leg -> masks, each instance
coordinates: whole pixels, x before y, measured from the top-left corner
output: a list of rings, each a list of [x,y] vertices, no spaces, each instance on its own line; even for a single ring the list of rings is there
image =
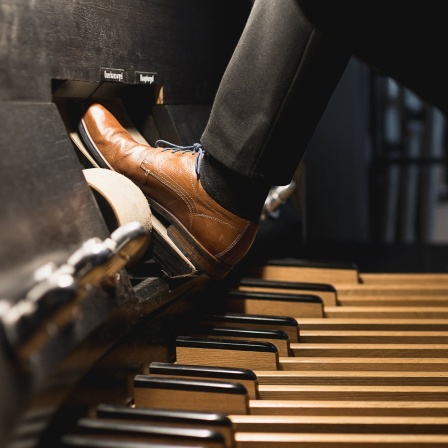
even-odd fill
[[[224,75],[216,96],[209,122],[201,139],[204,148],[211,156],[233,171],[247,177],[264,180],[268,185],[281,185],[289,183],[294,173],[318,122],[348,62],[349,55],[332,45],[322,37],[304,16],[296,0],[256,0],[243,34]]]
[[[163,216],[169,222],[168,235],[184,254],[202,271],[216,277],[222,277],[246,255],[254,240],[262,207],[270,186],[289,183],[306,148],[308,142],[345,67],[348,57],[324,40],[305,20],[295,0],[256,0],[250,19],[222,81],[207,128],[202,139],[206,156],[198,145],[185,150],[157,148],[138,144],[101,105],[94,105],[85,112],[80,128],[82,137],[88,146],[104,161],[105,165],[131,178],[147,195],[154,212]],[[290,129],[292,119],[296,121],[298,130],[293,134]]]

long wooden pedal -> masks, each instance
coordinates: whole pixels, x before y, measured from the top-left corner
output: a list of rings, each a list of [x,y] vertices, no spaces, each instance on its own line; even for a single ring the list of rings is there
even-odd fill
[[[239,341],[222,339],[206,338],[197,338],[186,336],[181,336],[176,339],[176,361],[181,364],[204,365],[208,365],[228,367],[240,367],[253,370],[277,370],[279,366],[279,358],[278,351],[275,345],[267,342],[245,341]]]
[[[418,371],[446,371],[448,366],[447,353],[447,344],[298,344],[299,348],[295,352],[295,357],[279,357],[277,349],[273,344],[266,342],[242,341],[208,338],[196,338],[188,336],[177,337],[176,344],[176,357],[178,364],[207,365],[244,368],[254,370],[311,370],[315,369],[330,370],[354,370],[361,371],[365,370]]]
[[[228,292],[226,299],[226,310],[230,312],[238,313],[292,316],[313,317],[324,317],[324,308],[322,299],[316,295],[296,294],[265,293],[261,292],[253,292],[232,290]]]
[[[199,324],[235,327],[245,327],[280,330],[286,332],[291,343],[304,342],[342,342],[347,341],[361,343],[374,339],[378,342],[387,343],[398,343],[405,341],[416,343],[431,339],[435,343],[441,343],[445,341],[445,334],[448,334],[448,319],[403,319],[399,320],[383,319],[363,319],[357,320],[353,319],[306,318],[281,316],[251,315],[239,313],[223,313],[225,314],[204,315]],[[303,332],[304,338],[299,337]]]
[[[170,377],[197,379],[203,380],[204,379],[211,380],[228,381],[237,382],[243,385],[247,390],[250,399],[258,399],[258,379],[253,370],[239,368],[208,366],[210,365],[200,366],[196,365],[172,363],[156,362],[152,362],[149,367],[149,374],[158,376],[162,375]]]
[[[307,371],[242,371],[235,369],[206,366],[195,366],[156,362],[150,364],[150,375],[163,376],[174,378],[187,378],[237,381],[244,385],[248,391],[250,400],[260,399],[260,389],[265,385],[295,385],[299,386],[303,385],[344,386],[351,385],[364,386],[448,386],[448,372],[411,372],[403,371],[399,372],[379,371],[317,371],[313,370]]]
[[[426,356],[435,357],[440,356],[434,354],[434,349],[438,353],[448,342],[448,332],[387,332],[379,333],[374,331],[368,332],[337,332],[329,331],[324,334],[317,332],[305,335],[300,342],[290,343],[287,334],[281,330],[245,328],[243,327],[197,326],[191,336],[195,337],[222,338],[232,340],[248,340],[269,342],[276,345],[280,357],[291,356],[297,356],[313,347],[319,348],[324,347],[339,349],[348,348],[356,353],[362,352],[369,348],[374,348],[376,352],[384,350],[388,353],[392,353],[392,348],[404,348],[408,351],[414,347],[421,349],[424,344],[429,349]],[[399,357],[393,350],[394,356]],[[350,356],[344,352],[343,356]],[[313,356],[306,353],[305,356]],[[341,344],[339,347],[334,344]],[[339,356],[331,354],[330,356]],[[374,356],[370,354],[366,356]],[[387,356],[382,354],[379,356]]]
[[[402,417],[392,416],[303,416],[232,415],[226,416],[211,413],[170,411],[152,408],[131,408],[123,406],[104,406],[96,412],[98,417],[119,422],[128,422],[162,426],[173,426],[177,425],[181,427],[210,429],[221,432],[225,431],[227,445],[232,446],[236,432],[240,431],[271,432],[287,433],[291,432],[318,433],[367,433],[398,434],[402,433],[411,434],[448,434],[448,417],[426,417],[406,416]]]
[[[448,372],[413,372],[403,371],[399,372],[381,371],[316,371],[312,370],[308,371],[255,371],[258,381],[258,388],[267,385],[327,385],[382,386],[448,386]]]
[[[331,401],[327,400],[293,400],[289,399],[281,400],[250,400],[250,409],[251,415],[286,415],[309,416],[323,415],[334,416],[405,416],[446,417],[448,414],[448,402],[422,401],[356,401],[350,400],[346,401],[340,400]]]
[[[238,448],[340,448],[345,447],[358,448],[445,448],[448,443],[448,437],[444,435],[405,435],[353,434],[307,434],[287,433],[283,434],[273,433],[267,433],[241,432],[236,435],[235,442]],[[63,440],[61,446],[65,448],[168,448],[179,447],[179,444],[165,443],[138,442],[96,438],[88,435],[66,435]],[[182,443],[182,448],[198,448],[197,444],[193,445]],[[209,445],[199,445],[203,447]]]
[[[130,422],[151,425],[156,424],[161,426],[174,424],[181,425],[191,428],[202,424],[204,429],[213,428],[226,436],[226,446],[230,447],[235,446],[235,439],[238,432],[254,433],[297,433],[318,434],[333,433],[358,434],[446,434],[448,426],[446,421],[447,417],[415,417],[326,416],[289,416],[231,415],[227,417],[217,414],[194,412],[167,411],[162,409],[145,409],[131,408],[124,406],[102,406],[98,413],[98,417],[107,419],[111,422],[123,423]]]
[[[157,443],[161,444],[168,443],[180,445],[184,444],[189,445],[197,445],[209,448],[226,448],[226,442],[224,437],[220,432],[204,429],[198,429],[175,427],[164,427],[157,425],[146,425],[112,420],[92,418],[82,418],[77,422],[76,429],[76,434],[85,434],[103,440],[146,442]]]
[[[60,448],[179,448],[179,443],[162,443],[164,444],[148,442],[106,439],[93,435],[87,435],[69,434],[64,436],[57,446]],[[191,445],[182,444],[182,448],[198,448],[197,444]]]
[[[342,303],[350,303],[349,299],[353,300],[364,296],[380,297],[386,302],[386,297],[395,296],[403,301],[410,296],[448,296],[448,274],[422,274],[418,275],[406,274],[365,274],[365,281],[361,273],[357,282],[354,277],[346,279],[340,278],[329,278],[325,276],[325,269],[320,270],[316,269],[314,275],[305,277],[285,277],[281,273],[277,276],[271,275],[267,278],[251,279],[242,279],[239,289],[256,291],[264,287],[266,291],[279,291],[288,289],[300,291],[304,289],[294,285],[300,282],[322,283],[327,287],[334,288],[336,297]],[[328,293],[322,293],[325,299]],[[329,302],[324,303],[328,305],[333,305]]]
[[[136,375],[133,382],[134,400],[135,407],[151,407],[178,410],[201,410],[205,412],[235,413],[242,414],[248,413],[249,397],[246,388],[240,383],[225,381],[199,380],[184,378],[170,378],[165,376]]]
[[[228,415],[234,425],[236,433],[241,432],[300,433],[320,433],[369,434],[448,434],[448,417],[400,417],[334,416],[266,416],[242,415]]]
[[[444,282],[448,284],[448,273],[372,273],[360,272],[358,267],[354,264],[350,263],[332,263],[298,259],[277,260],[268,260],[265,265],[255,266],[251,266],[246,272],[247,276],[276,281],[290,281],[317,282],[333,284],[375,284],[379,285],[386,284],[431,284],[436,285]]]
[[[225,414],[196,411],[185,411],[171,410],[156,408],[147,408],[131,407],[126,405],[106,404],[100,404],[96,409],[96,418],[128,422],[155,425],[163,427],[175,427],[195,429],[205,429],[218,432],[224,436],[227,447],[234,447],[234,437],[235,433],[232,421]]]
[[[441,448],[448,440],[445,435],[399,434],[338,434],[296,433],[240,432],[235,435],[236,446],[245,448],[258,447],[268,448],[279,447],[283,448],[298,447],[319,448],[330,447],[339,448],[348,446],[356,448],[367,447],[402,447],[411,448],[424,447]],[[107,439],[109,434],[101,436],[77,435],[68,435],[63,438],[62,446],[68,448],[80,447],[87,448],[162,448],[171,448],[181,446],[185,448],[193,448],[193,446],[184,442],[178,443],[167,443],[164,439],[163,444],[157,443],[114,439]],[[202,438],[200,447],[211,447],[220,446],[215,443],[209,442]],[[131,437],[135,437],[134,432]]]
[[[391,306],[404,307],[408,306],[413,307],[438,307],[436,306],[444,307],[448,306],[448,295],[428,295],[430,294],[420,295],[406,293],[401,295],[397,294],[389,295],[347,295],[341,296],[338,300],[338,305],[341,306]]]
[[[294,318],[285,316],[262,315],[238,313],[225,313],[221,314],[209,314],[202,317],[200,323],[206,325],[214,325],[234,327],[243,327],[260,328],[264,329],[266,328],[284,331],[288,336],[290,342],[298,342],[300,338],[300,333],[298,323]]]
[[[250,396],[249,404],[250,414],[277,415],[328,415],[413,416],[448,416],[448,403],[435,401],[428,402],[416,401],[364,401],[359,403],[353,400],[345,401],[305,401],[299,398],[293,400],[286,394],[285,400],[260,399],[259,388],[263,389],[265,385],[281,385],[287,387],[291,385],[313,385],[332,386],[336,385],[375,386],[447,386],[448,373],[440,377],[436,375],[407,372],[322,372],[285,372],[257,371],[257,383],[252,382],[251,387],[256,387],[256,397]],[[166,363],[151,363],[153,374],[172,376],[179,378],[193,374],[203,379],[219,375],[221,379],[225,373],[225,369],[214,367],[181,365]],[[239,373],[236,377],[232,375],[228,378],[238,381]]]
[[[359,344],[363,343],[390,344],[445,344],[448,340],[448,321],[441,320],[433,321],[429,319],[422,322],[417,319],[412,321],[406,320],[395,321],[387,320],[373,320],[365,319],[361,322],[345,319],[334,321],[334,319],[301,319],[285,318],[286,322],[291,321],[291,331],[287,334],[297,339],[301,327],[303,336],[299,343],[350,343]],[[275,323],[275,319],[271,320],[263,320],[263,316],[247,317],[243,314],[205,316],[203,323],[207,325],[216,323],[221,325],[240,328],[245,325],[256,328],[279,328]],[[295,349],[300,349],[300,344],[290,344]],[[441,328],[446,330],[436,330],[432,328]],[[299,329],[297,319],[301,322]],[[314,330],[305,330],[310,327]],[[281,328],[288,329],[285,325]],[[284,356],[281,351],[280,356]]]
[[[408,431],[413,428],[413,433],[445,433],[448,429],[448,417],[394,417],[396,425],[391,425],[391,417],[357,417],[347,418],[331,416],[311,416],[307,417],[289,416],[276,417],[270,416],[245,418],[250,412],[249,408],[242,414],[230,414],[230,419],[235,425],[236,431],[272,431],[295,432],[299,431],[308,432],[330,432],[335,430],[335,424],[340,424],[340,432],[380,432],[384,433]],[[137,397],[140,393],[139,386],[134,390],[136,406],[148,406],[152,408],[165,408],[173,403],[169,394],[172,386],[185,383],[183,379],[174,379],[169,382],[170,388],[165,391],[165,399],[154,399],[143,397]],[[437,389],[436,393],[440,393],[443,388],[407,388],[403,387],[390,389],[383,386],[382,399],[391,400],[390,394],[399,395],[401,400],[406,400],[409,393],[416,393],[419,398],[427,397]],[[316,392],[316,388],[296,387],[292,386],[285,388],[280,386],[274,389],[274,394],[289,391],[289,400],[293,397],[297,391],[305,395]],[[344,396],[350,391],[350,387],[325,387],[324,393],[328,393],[330,399],[333,395]],[[351,386],[353,391],[351,399],[356,401],[358,394],[363,393],[358,388]],[[185,410],[184,399],[175,400],[179,409]],[[216,401],[212,403],[210,412],[216,412],[219,405]],[[197,402],[196,409],[203,409],[201,400],[196,397],[193,401]],[[378,393],[378,388],[368,387],[367,393]],[[266,394],[273,393],[273,387],[266,387]],[[448,387],[442,392],[448,395]],[[406,425],[410,425],[407,429],[403,429]],[[239,422],[245,425],[239,426]],[[129,410],[130,419],[132,414]],[[348,427],[343,426],[344,422]],[[140,401],[140,405],[136,404]]]
[[[321,298],[325,306],[333,306],[337,305],[337,292],[334,286],[332,285],[322,283],[300,282],[294,282],[276,281],[253,278],[242,278],[235,289],[239,291],[258,292],[289,294],[296,294],[315,295]]]
[[[394,358],[448,358],[448,344],[374,344],[364,343],[360,344],[328,343],[319,343],[313,344],[300,343],[296,344],[291,344],[291,349],[296,357],[304,356],[305,357],[371,357]]]
[[[304,370],[308,371],[312,370],[323,371],[381,371],[400,372],[404,371],[415,372],[448,372],[448,360],[445,358],[422,358],[366,357],[358,358],[351,356],[346,357],[283,357],[279,359],[279,370],[292,371]]]
[[[360,318],[340,318],[332,317],[331,319],[327,318],[299,318],[293,319],[299,324],[299,331],[315,330],[334,331],[346,330],[351,331],[361,330],[362,331],[448,331],[448,319],[442,319],[438,318],[432,319],[413,319],[409,318],[403,319]]]
[[[268,260],[265,265],[256,266],[252,266],[247,270],[246,275],[267,280],[280,281],[310,282],[331,283],[335,282],[344,283],[353,283],[355,284],[359,282],[359,270],[354,264],[348,263],[330,263],[297,259],[279,259],[277,260]]]
[[[337,343],[352,344],[411,344],[448,344],[448,331],[399,331],[337,330],[302,330],[301,337],[301,343],[320,344],[333,344]],[[294,349],[299,349],[299,344],[296,343],[290,346]]]
[[[448,435],[443,435],[387,434],[321,434],[299,433],[268,433],[238,432],[235,437],[238,448],[350,448],[446,448],[448,445]]]
[[[367,284],[339,284],[335,285],[339,298],[350,296],[386,296],[395,295],[402,296],[406,294],[411,296],[414,295],[448,296],[448,283],[433,284],[421,283],[416,284],[406,283],[402,284],[369,285]]]
[[[310,372],[318,370],[324,371],[363,372],[386,372],[383,377],[390,377],[388,371],[394,372],[396,377],[400,376],[398,372],[446,372],[448,368],[448,363],[444,352],[447,348],[443,345],[418,345],[412,344],[399,346],[383,344],[374,345],[370,344],[347,345],[341,344],[297,344],[304,348],[303,360],[298,354],[296,358],[284,357],[279,358],[280,364],[275,368],[264,369],[259,367],[250,367],[249,364],[254,355],[253,351],[245,358],[241,358],[241,353],[237,351],[237,358],[233,356],[231,344],[221,345],[214,345],[217,341],[213,339],[209,340],[214,348],[215,362],[209,361],[208,352],[203,350],[205,340],[186,337],[181,339],[188,348],[196,350],[194,358],[191,357],[191,353],[182,351],[182,347],[177,347],[178,363],[202,366],[208,364],[219,365],[225,360],[227,366],[233,365],[258,371],[270,371],[274,372],[278,370]],[[424,376],[409,373],[409,377],[414,377],[413,381],[422,383]],[[439,380],[433,374],[434,381],[442,382],[444,375],[439,375]],[[370,376],[379,378],[381,374],[377,373]],[[294,375],[284,373],[284,377]],[[387,380],[383,378],[383,385]],[[377,360],[373,357],[376,353]],[[315,359],[309,357],[314,355]],[[225,351],[223,347],[230,351]],[[232,353],[228,357],[227,353]]]
[[[396,377],[393,372],[380,372],[376,375],[372,372],[338,372],[309,372],[303,373],[302,377],[299,372],[268,372],[258,371],[257,376],[257,383],[252,383],[251,387],[256,387],[257,391],[255,395],[249,396],[249,407],[251,415],[333,415],[340,416],[344,415],[391,416],[436,416],[443,417],[447,415],[448,409],[448,403],[436,401],[367,401],[315,400],[292,399],[288,396],[285,400],[260,399],[259,387],[267,384],[288,385],[351,385],[358,386],[362,385],[379,386],[436,386],[447,385],[445,374],[440,382],[438,376],[424,375],[414,375],[408,372],[399,372]],[[153,375],[167,375],[171,377],[180,378],[191,375],[196,375],[201,379],[211,379],[222,369],[216,367],[180,365],[167,363],[151,363]],[[234,376],[230,376],[231,380],[239,380]]]
[[[195,328],[191,336],[213,338],[222,338],[230,340],[247,340],[267,342],[271,343],[275,345],[280,356],[294,356],[293,351],[290,347],[290,342],[288,336],[284,331],[276,329],[268,329],[245,327],[216,326],[206,325],[200,325]]]
[[[277,400],[293,399],[306,400],[338,400],[347,401],[351,400],[398,401],[448,401],[448,386],[360,386],[316,385],[259,385],[260,399]]]
[[[442,283],[448,283],[448,273],[362,273],[360,276],[361,283],[367,285],[400,284],[418,284],[439,285]]]
[[[381,284],[373,286],[361,285],[333,285],[318,283],[287,282],[248,278],[244,278],[239,281],[238,286],[232,290],[252,292],[288,294],[304,294],[315,295],[323,299],[324,306],[334,306],[338,305],[349,306],[446,306],[448,301],[447,287],[430,287],[426,284]]]
[[[367,318],[398,319],[433,319],[448,319],[448,307],[414,307],[408,306],[404,307],[392,306],[380,306],[376,307],[372,306],[337,306],[335,307],[325,307],[325,317],[330,318],[350,318],[363,319]],[[315,317],[289,313],[299,321],[298,317]]]

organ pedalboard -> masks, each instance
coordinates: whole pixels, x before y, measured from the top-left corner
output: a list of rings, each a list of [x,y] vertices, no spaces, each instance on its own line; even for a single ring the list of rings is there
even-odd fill
[[[197,141],[205,125],[219,82],[249,15],[253,1],[165,0],[138,1],[94,0],[23,2],[3,0],[0,17],[0,206],[0,446],[7,448],[244,448],[285,447],[316,448],[432,448],[448,446],[448,274],[385,274],[360,272],[356,266],[295,259],[250,260],[227,279],[218,282],[202,276],[169,239],[163,222],[154,216],[142,191],[124,176],[97,166],[84,148],[77,130],[83,102],[94,100],[105,104],[138,142],[152,144],[159,138],[183,145]],[[278,189],[262,211],[265,224],[276,215],[274,209],[291,191]]]
[[[361,274],[355,267],[310,263],[303,260],[274,260],[262,266],[250,267],[239,280],[213,298],[216,291],[204,290],[201,310],[185,331],[174,336],[175,358],[170,362],[159,360],[146,361],[143,370],[129,381],[129,400],[125,402],[103,402],[92,408],[59,440],[63,447],[109,447],[192,446],[236,448],[255,447],[440,447],[448,444],[448,322],[447,318],[448,278],[447,274]]]

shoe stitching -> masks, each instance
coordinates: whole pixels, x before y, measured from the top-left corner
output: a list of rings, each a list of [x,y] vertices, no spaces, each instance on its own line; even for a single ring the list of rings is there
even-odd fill
[[[204,206],[209,210],[214,213],[221,215],[222,215],[222,213],[214,207],[213,208],[210,204],[206,203],[204,199],[200,196],[198,192],[197,193],[199,200],[202,204]]]
[[[235,230],[239,230],[236,226],[226,221],[211,214],[198,213],[193,196],[184,189],[179,189],[177,184],[173,183],[169,177],[163,175],[162,170],[155,170],[152,172],[145,167],[144,164],[148,160],[148,156],[141,162],[140,167],[145,171],[145,181],[148,176],[151,176],[173,190],[183,201],[187,206],[189,210],[189,225],[192,226],[194,217],[200,217],[212,220]],[[240,230],[238,234],[227,247],[217,254],[215,257],[220,257],[231,251],[241,239],[250,226],[250,222],[247,221],[243,230]],[[189,176],[189,181],[192,188],[196,193],[198,200],[210,211],[222,216],[221,212],[212,207],[204,201],[196,190],[196,183],[190,173]],[[161,162],[158,162],[159,167]],[[185,153],[184,150],[181,155]]]
[[[162,170],[154,170],[154,173],[141,165],[149,158],[147,156],[140,166],[144,170],[146,174],[151,176],[158,181],[165,185],[178,195],[186,205],[188,207],[190,216],[189,221],[189,226],[191,227],[194,213],[195,215],[195,203],[193,198],[188,192],[183,189],[178,188],[177,184],[173,183],[169,177],[160,172]],[[158,162],[158,167],[159,167],[161,162]]]
[[[236,230],[238,230],[238,228],[234,225],[227,222],[222,219],[220,219],[211,215],[201,213],[197,213],[193,216],[206,218],[212,220],[213,220],[220,223],[225,225]]]
[[[139,183],[142,187],[146,182],[149,175],[168,187],[181,198],[188,208],[190,216],[190,228],[192,225],[194,217],[201,217],[212,220],[235,230],[239,230],[236,226],[210,214],[198,213],[196,203],[192,195],[185,190],[178,188],[177,184],[173,183],[169,177],[152,172],[144,166],[145,163],[150,164],[149,160],[149,156],[145,156],[139,166],[144,172],[144,177],[143,181]],[[171,148],[163,148],[162,152],[169,149],[175,153],[182,150],[182,154],[189,152],[198,153],[195,159],[195,170],[198,181],[199,177],[200,166],[204,153],[201,144],[196,144],[190,147],[182,147],[170,144]],[[223,250],[214,257],[218,258],[230,252],[242,238],[248,229],[251,223],[246,221],[244,228],[240,231],[235,239]],[[190,173],[189,175],[189,181],[192,188],[196,193],[197,198],[205,208],[211,212],[222,216],[222,213],[214,207],[211,206],[200,196],[197,185]],[[115,161],[117,158],[117,147],[111,156]],[[102,151],[98,151],[102,156]],[[162,162],[159,162],[158,165],[159,167]],[[164,143],[169,143],[167,142],[160,141]]]
[[[240,231],[239,235],[235,238],[233,242],[224,250],[220,252],[220,253],[216,255],[217,258],[221,257],[230,252],[230,250],[234,248],[239,241],[241,240],[245,233],[248,229],[250,225],[250,222],[247,222],[244,229]]]
[[[187,190],[183,188],[179,188],[177,184],[171,181],[171,178],[163,174],[162,170],[159,169],[157,172],[151,173],[153,177],[160,181],[172,189],[183,201],[187,206],[189,210],[190,214],[190,227],[192,224],[192,219],[191,215],[195,213],[196,209],[196,205],[193,197]],[[189,174],[190,183],[192,184],[192,176]],[[159,162],[159,167],[162,162]]]
[[[177,188],[176,189],[177,185],[169,182],[170,179],[167,177],[162,178],[160,172],[150,173],[152,176],[174,190],[182,199],[187,206],[190,212],[189,225],[192,226],[194,217],[202,217],[210,219],[223,224],[238,231],[238,229],[236,226],[229,223],[224,220],[224,218],[218,218],[212,214],[198,213],[195,198],[189,193],[186,190]],[[197,199],[210,211],[223,217],[223,214],[219,211],[212,207],[204,201],[196,190],[195,185],[196,183],[191,175],[189,175],[191,188],[196,192]]]
[[[206,208],[211,212],[210,214],[202,213],[198,213],[195,198],[187,191],[181,190],[177,188],[175,183],[173,188],[171,183],[168,182],[169,178],[162,179],[156,176],[161,176],[161,169],[159,172],[149,173],[158,180],[161,181],[165,179],[164,183],[170,187],[186,202],[191,214],[190,221],[190,226],[192,223],[193,217],[202,217],[210,219],[223,224],[238,231],[238,229],[236,226],[227,222],[224,218],[223,213],[210,205],[202,198],[197,190],[196,185],[196,180],[193,176],[189,175],[189,181],[192,188],[196,193],[197,200],[199,200],[205,208]],[[217,214],[223,218],[216,217],[211,213]]]
[[[147,179],[150,174],[150,172],[144,165],[148,158],[148,156],[146,156],[142,161],[140,164],[140,168],[144,171],[145,175],[143,180],[139,185],[141,188],[145,184]]]
[[[156,148],[162,148],[162,152],[169,150],[174,153],[181,152],[181,154],[192,153],[192,155],[197,154],[195,160],[195,170],[197,177],[195,180],[198,180],[200,175],[200,169],[205,152],[201,144],[200,143],[196,143],[190,146],[183,146],[174,144],[164,140],[158,140],[154,143]],[[204,201],[197,190],[196,183],[190,175],[190,185],[195,192],[198,199],[202,204],[206,208],[212,213],[222,215],[222,213],[214,207]],[[190,197],[192,206],[190,209],[191,213],[195,213],[195,209],[197,212],[196,200],[186,191],[185,193]],[[190,220],[190,227],[192,224],[192,220]],[[177,191],[174,187],[174,191]]]
[[[198,213],[193,196],[184,189],[179,189],[175,183],[171,182],[170,178],[161,174],[161,169],[157,172],[152,172],[145,167],[145,163],[150,165],[149,156],[146,156],[140,163],[140,167],[144,172],[144,179],[138,184],[140,188],[146,183],[147,179],[150,175],[174,191],[183,201],[187,206],[190,212],[189,225],[192,226],[194,217],[201,217],[215,221],[235,230],[239,230],[236,226],[227,222],[223,219],[217,217],[212,214]],[[205,207],[211,212],[222,216],[222,213],[214,207],[211,206],[203,200],[197,191],[197,198],[202,204]],[[189,181],[192,189],[196,191],[195,179],[189,174]],[[189,152],[182,147],[171,151],[173,152],[177,152],[182,150],[182,154]],[[163,151],[167,150],[167,148],[159,148]],[[112,157],[116,157],[116,150]],[[197,157],[201,156],[199,153]],[[230,249],[233,246],[229,246]]]
[[[205,151],[200,143],[194,143],[193,145],[187,146],[177,145],[168,141],[159,139],[155,143],[155,148],[161,148],[163,153],[165,151],[170,151],[175,154],[179,152],[183,155],[189,153],[196,156],[194,162],[194,167],[196,175],[195,181],[199,180],[199,176],[201,164]],[[177,192],[187,205],[191,214],[197,213],[196,199],[186,190],[181,191],[174,186],[174,187],[165,180],[165,184],[171,186],[173,191]],[[193,178],[190,173],[189,177],[192,190],[197,192]],[[190,228],[192,225],[192,215],[190,218]]]
[[[149,175],[150,175],[170,188],[180,197],[187,206],[190,213],[189,223],[192,227],[194,217],[202,217],[213,220],[231,228],[238,230],[235,226],[210,214],[198,213],[195,201],[192,195],[183,189],[179,189],[175,183],[171,182],[169,177],[164,176],[161,174],[154,173],[147,169],[143,164],[148,163],[149,156],[146,156],[140,163],[140,167],[144,172],[144,179],[138,183],[139,187],[142,187],[146,182]],[[197,153],[195,160],[195,170],[198,176],[203,154],[203,150],[201,144],[195,144],[189,147],[177,146],[159,139],[158,143],[163,143],[171,146],[167,148],[156,146],[157,149],[161,149],[161,152],[168,150],[170,150],[174,153],[180,152],[183,154],[190,152]],[[202,199],[196,189],[196,182],[193,181],[193,177],[189,175],[191,188],[196,192],[198,200],[202,203],[202,205],[215,214],[223,215],[220,211],[213,207],[212,207]],[[120,164],[117,154],[118,148],[115,148],[114,152],[111,156],[113,160],[117,160],[117,163]],[[98,150],[99,154],[103,153]],[[88,126],[85,126],[87,131]],[[112,135],[115,136],[116,132]]]
[[[245,227],[244,229],[240,230],[236,237],[235,237],[229,245],[218,253],[214,255],[217,259],[223,256],[232,250],[242,238],[249,227],[250,226],[250,222],[246,222]],[[194,216],[201,216],[209,219],[214,220],[222,224],[235,230],[239,229],[233,225],[221,220],[217,219],[212,216],[200,214],[198,214]]]

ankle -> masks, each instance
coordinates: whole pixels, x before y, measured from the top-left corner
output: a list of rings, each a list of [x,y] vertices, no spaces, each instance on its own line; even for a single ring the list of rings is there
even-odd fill
[[[256,222],[259,220],[264,203],[271,187],[263,181],[255,180],[239,174],[233,171],[206,153],[201,164],[200,179],[202,186],[209,195],[224,208],[238,216]]]

